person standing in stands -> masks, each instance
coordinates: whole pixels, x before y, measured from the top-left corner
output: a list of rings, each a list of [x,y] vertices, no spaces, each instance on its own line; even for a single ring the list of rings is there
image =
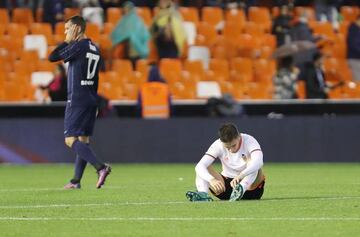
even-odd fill
[[[151,66],[147,82],[143,84],[140,90],[138,101],[138,105],[141,112],[141,116],[144,118],[169,118],[171,113],[171,98],[170,94],[169,87],[165,81],[161,76],[159,70],[159,69],[156,65]]]
[[[53,29],[54,29],[57,22],[60,22],[64,20],[64,4],[62,0],[44,0],[43,5],[43,22],[46,22],[51,24]]]
[[[309,99],[326,99],[328,98],[329,86],[326,84],[325,77],[323,70],[323,55],[320,53],[315,53],[313,57],[313,61],[305,64],[305,68],[303,74],[306,86],[306,97]]]
[[[186,35],[182,23],[183,23],[182,18],[180,14],[175,8],[174,3],[170,0],[159,0],[159,10],[157,14],[154,18],[153,22],[150,28],[151,33],[156,46],[159,58],[180,58],[183,52],[186,40]]]
[[[139,17],[136,11],[135,5],[131,2],[128,1],[124,3],[123,8],[124,14],[120,20],[115,27],[111,35],[112,47],[116,47],[120,43],[126,43],[126,58],[132,61],[133,67],[135,67],[136,62],[138,59],[147,58],[149,54],[148,42],[150,39],[150,34],[141,17]]]
[[[347,56],[349,65],[352,71],[352,75],[355,80],[360,81],[360,16],[359,14],[356,21],[351,24],[348,30],[347,41]]]
[[[278,47],[286,43],[290,42],[290,26],[292,18],[289,13],[289,9],[287,5],[282,5],[281,8],[280,15],[275,18],[274,21],[272,29],[272,34],[276,35],[277,43],[277,47]]]
[[[68,70],[68,92],[64,123],[65,144],[72,149],[76,155],[75,168],[75,173],[73,179],[63,187],[66,189],[77,189],[81,187],[80,182],[88,161],[97,171],[98,177],[96,188],[101,188],[104,184],[107,177],[111,171],[111,167],[98,159],[93,151],[90,147],[90,136],[92,135],[96,118],[98,96],[97,92],[99,75],[100,53],[98,47],[89,39],[85,37],[86,21],[80,16],[73,16],[65,21],[65,41],[54,49],[49,56],[50,62],[62,61],[69,63]]]

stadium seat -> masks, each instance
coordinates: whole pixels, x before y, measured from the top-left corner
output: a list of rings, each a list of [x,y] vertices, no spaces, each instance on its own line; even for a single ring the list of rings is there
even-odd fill
[[[123,90],[124,88],[124,96],[128,99],[132,100],[136,100],[138,97],[138,88],[136,84],[125,84]]]
[[[247,58],[243,58],[237,57],[238,58],[233,58],[230,62],[230,69],[231,67],[230,76],[231,80],[235,81],[239,81],[244,83],[248,83],[252,81],[253,81],[253,67],[252,60]]]
[[[99,40],[99,44],[98,44],[100,51],[102,57],[106,60],[111,58],[112,54],[111,50],[112,48],[112,43],[108,35],[102,34],[101,33]]]
[[[253,59],[254,77],[255,81],[260,82],[268,83],[272,83],[274,75],[275,75],[276,71],[276,65],[274,60],[260,59],[255,59],[254,61]]]
[[[112,71],[116,71],[121,76],[117,79],[120,81],[124,83],[127,83],[131,81],[133,72],[133,69],[131,61],[126,59],[117,59],[113,60],[111,68],[112,68]]]
[[[309,22],[310,23],[316,21],[316,16],[314,8],[312,7],[297,6],[294,8],[294,12],[295,18],[298,18],[305,14],[306,14],[307,18]]]
[[[190,73],[192,79],[193,77],[194,79],[195,80],[206,80],[205,76],[205,72],[203,64],[204,63],[200,60],[185,60],[184,63],[184,69]]]
[[[161,59],[160,62],[159,67],[161,75],[164,77],[167,82],[170,82],[179,81],[181,77],[182,71],[182,63],[180,59],[171,59],[163,58],[165,59]]]
[[[238,44],[238,55],[239,57],[256,58],[260,55],[261,51],[261,37],[251,36],[253,35],[247,34],[241,34],[238,38],[237,40]]]
[[[116,25],[121,18],[122,16],[122,10],[119,8],[115,7],[111,7],[107,9],[107,18],[106,22],[108,23],[112,23],[112,24]]]
[[[94,42],[98,44],[100,40],[100,29],[98,25],[93,23],[87,23],[86,27],[86,31],[85,34]]]
[[[210,47],[218,35],[215,29],[212,25],[207,22],[200,22],[198,25],[197,30],[197,34],[196,45],[204,45]]]
[[[59,43],[64,41],[65,40],[65,36],[64,32],[65,30],[65,26],[64,22],[58,22],[57,24],[56,22],[55,29],[55,33],[53,38],[54,38],[55,43]]]
[[[26,35],[24,38],[24,50],[34,50],[38,53],[38,57],[42,59],[45,59],[47,56],[47,47],[48,47],[46,39],[44,35]]]
[[[54,42],[52,29],[50,24],[48,23],[32,23],[30,26],[30,30],[31,34],[35,34],[34,35],[38,34],[43,35],[46,37],[47,43],[49,45],[54,45]]]
[[[146,7],[136,7],[137,14],[142,18],[145,24],[145,25],[149,27],[152,23],[152,16],[150,8]]]
[[[27,25],[28,28],[34,21],[34,20],[31,9],[27,8],[14,8],[12,14],[12,22],[15,23],[19,23]]]
[[[297,87],[296,91],[297,93],[298,99],[305,99],[306,97],[305,82],[304,80],[297,80]]]
[[[208,47],[202,46],[190,46],[188,50],[188,58],[186,58],[190,61],[197,60],[199,60],[203,62],[203,68],[207,70],[209,66],[210,55],[210,51]]]
[[[321,36],[327,40],[332,40],[336,37],[331,23],[329,22],[315,22],[312,24],[312,28],[315,35],[320,36]]]
[[[192,22],[183,22],[183,25],[186,36],[187,41],[187,45],[194,45],[195,43],[197,33],[196,32],[196,25]]]
[[[23,39],[23,37],[29,33],[29,29],[27,25],[18,23],[10,23],[8,24],[7,25],[7,31],[8,35],[13,36],[11,37]]]
[[[8,24],[10,22],[10,18],[8,12],[9,11],[5,8],[1,8],[0,11],[0,20],[1,24]]]
[[[104,24],[102,33],[108,35],[110,37],[111,34],[116,24],[108,22],[105,22]]]
[[[40,60],[37,64],[37,71],[48,71],[53,72],[55,70],[56,64],[51,62],[46,59],[44,60]]]
[[[244,11],[239,9],[233,8],[234,9],[230,9],[225,12],[225,18],[226,22],[231,22],[235,24],[238,24],[243,25],[246,21],[246,17]]]
[[[262,24],[258,24],[254,22],[246,22],[244,26],[243,31],[245,34],[249,34],[255,37],[261,37],[267,32]]]
[[[204,7],[201,9],[202,17],[202,21],[209,23],[212,26],[216,29],[220,29],[219,28],[221,24],[224,20],[223,12],[221,8],[217,7]]]
[[[340,21],[338,32],[342,34],[346,37],[347,37],[348,31],[349,25],[350,27],[350,22],[348,21],[342,21],[341,23]]]
[[[7,51],[8,57],[13,61],[19,58],[20,58],[21,53],[23,50],[23,37],[19,37],[10,35],[5,35],[7,36],[2,37],[1,41]]]
[[[188,21],[194,23],[196,27],[200,21],[199,18],[199,14],[197,8],[193,7],[181,7],[179,8],[180,14],[181,14],[184,21]]]
[[[248,15],[249,17],[249,21],[252,22],[253,22],[262,27],[266,32],[270,32],[271,30],[272,22],[269,9],[264,7],[251,7],[250,6]]]
[[[234,36],[232,37],[221,36],[223,35],[217,37],[213,44],[211,48],[211,54],[213,58],[228,59],[230,59],[237,56],[238,38]]]
[[[218,59],[214,58],[210,60],[209,69],[215,74],[214,77],[216,81],[227,80],[229,80],[230,77],[229,72],[229,65],[228,60],[222,59]]]
[[[148,77],[148,73],[150,68],[149,61],[146,59],[140,59],[136,61],[136,66],[135,64],[136,70],[137,71],[139,72],[142,73],[142,75],[146,78]]]
[[[358,7],[354,6],[341,6],[340,11],[340,12],[343,17],[345,21],[351,22],[355,21],[358,16],[360,13],[360,11]]]
[[[242,33],[243,25],[239,25],[239,23],[231,21],[226,21],[224,27],[222,31],[222,35],[223,35],[227,38],[234,39],[235,41],[238,36]]]
[[[0,38],[5,34],[6,30],[6,28],[7,28],[5,24],[0,23]]]
[[[8,81],[4,83],[4,100],[7,101],[13,102],[18,101],[23,101],[25,98],[25,89],[23,84],[19,84],[15,82],[12,82],[10,78]],[[14,74],[16,73],[11,73],[7,76],[12,77],[16,77],[18,76]]]
[[[81,13],[80,8],[65,8],[64,11],[64,20],[66,20],[75,15],[81,15]]]

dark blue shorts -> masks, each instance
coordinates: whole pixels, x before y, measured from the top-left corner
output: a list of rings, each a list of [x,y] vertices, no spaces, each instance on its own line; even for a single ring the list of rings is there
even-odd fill
[[[64,127],[64,133],[65,137],[80,136],[90,136],[94,133],[93,132],[94,127],[96,118],[97,108],[96,106],[86,107],[74,107],[68,105],[68,103],[65,110]]]

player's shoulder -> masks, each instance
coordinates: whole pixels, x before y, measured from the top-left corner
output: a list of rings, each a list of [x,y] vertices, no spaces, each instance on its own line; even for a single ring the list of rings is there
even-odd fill
[[[212,146],[222,146],[222,143],[220,139],[215,140],[212,144]]]
[[[99,48],[98,47],[91,39],[87,38],[80,41],[80,47],[81,47],[87,50],[88,51],[99,52]]]
[[[255,138],[251,135],[244,133],[242,133],[240,134],[242,138],[245,143],[248,142],[257,141],[256,138]]]

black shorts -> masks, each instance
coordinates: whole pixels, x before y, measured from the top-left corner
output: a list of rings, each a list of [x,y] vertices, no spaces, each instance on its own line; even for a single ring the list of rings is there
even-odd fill
[[[94,127],[96,118],[97,108],[96,106],[84,107],[78,107],[70,106],[67,104],[65,112],[64,125],[64,133],[65,137],[80,136],[90,136],[94,133],[93,132]]]
[[[261,199],[262,196],[264,191],[265,181],[262,181],[254,190],[250,190],[246,191],[241,199],[244,200],[256,200]],[[218,194],[220,195],[215,195],[215,194],[210,188],[211,193],[215,196],[221,200],[229,200],[233,189],[230,184],[230,182],[234,179],[225,177],[222,174],[221,176],[223,177],[225,184],[225,192]]]

